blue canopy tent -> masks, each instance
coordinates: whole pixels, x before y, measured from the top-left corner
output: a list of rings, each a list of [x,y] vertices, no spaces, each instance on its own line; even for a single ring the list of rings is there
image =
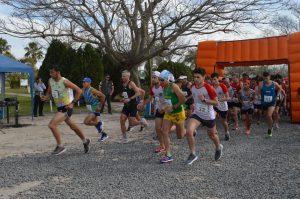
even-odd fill
[[[1,99],[3,100],[5,96],[5,73],[10,73],[14,72],[19,73],[25,73],[29,75],[30,83],[31,100],[32,104],[32,117],[33,119],[33,114],[34,92],[33,88],[34,84],[34,74],[33,69],[32,67],[7,57],[1,54],[0,55],[0,66],[1,92]]]

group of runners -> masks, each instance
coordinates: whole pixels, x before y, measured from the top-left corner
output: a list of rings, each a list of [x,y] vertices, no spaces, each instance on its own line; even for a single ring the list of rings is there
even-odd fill
[[[272,138],[273,126],[278,129],[279,111],[281,106],[285,107],[286,103],[286,86],[282,83],[282,78],[278,75],[275,81],[271,80],[271,76],[268,72],[264,72],[262,77],[250,79],[247,74],[243,74],[243,78],[239,79],[237,75],[230,78],[221,78],[218,73],[214,73],[208,76],[203,68],[196,68],[193,72],[193,82],[188,82],[187,76],[181,75],[176,81],[173,74],[169,70],[157,71],[152,72],[152,85],[149,96],[145,98],[145,91],[137,86],[134,82],[130,80],[130,72],[126,70],[122,72],[122,80],[123,88],[121,101],[124,105],[120,117],[121,143],[128,143],[127,133],[135,126],[141,125],[141,130],[149,125],[146,119],[139,116],[138,112],[144,109],[149,102],[155,107],[155,129],[159,146],[153,151],[156,153],[163,153],[160,160],[161,163],[173,162],[174,158],[172,154],[170,140],[170,133],[175,131],[178,139],[187,138],[190,154],[187,156],[186,163],[190,165],[198,159],[196,148],[195,136],[197,135],[197,128],[201,126],[206,127],[208,136],[214,144],[215,156],[214,158],[217,162],[222,156],[224,150],[219,137],[220,133],[217,130],[216,119],[220,116],[224,134],[224,140],[228,141],[231,139],[229,131],[229,123],[233,125],[232,130],[239,130],[239,116],[240,114],[245,126],[245,134],[249,135],[251,132],[251,125],[254,118],[258,125],[263,113],[266,117],[268,128],[265,135]],[[64,153],[66,149],[62,143],[60,134],[57,125],[64,121],[82,139],[85,154],[89,152],[91,140],[85,136],[81,129],[72,121],[71,117],[74,104],[83,96],[87,108],[89,113],[84,119],[84,124],[94,126],[99,134],[99,141],[104,141],[109,137],[103,130],[103,124],[100,118],[100,104],[105,101],[105,96],[98,90],[91,87],[92,80],[86,76],[82,81],[82,89],[65,78],[61,76],[59,67],[53,65],[50,69],[50,78],[46,95],[41,97],[43,101],[47,100],[52,96],[57,106],[57,112],[49,123],[49,127],[55,137],[57,145],[52,154],[57,155]],[[126,128],[126,120],[128,120],[128,124]]]

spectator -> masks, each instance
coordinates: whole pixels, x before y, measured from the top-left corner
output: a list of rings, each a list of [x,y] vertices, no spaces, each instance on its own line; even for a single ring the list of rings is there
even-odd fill
[[[107,102],[108,108],[108,113],[111,114],[112,114],[111,107],[111,97],[114,91],[114,85],[112,81],[110,79],[110,75],[106,75],[105,80],[101,81],[99,86],[99,90],[105,95],[106,99],[105,101]],[[105,107],[105,102],[104,102],[101,107],[100,113],[103,113],[104,105]]]
[[[41,99],[41,95],[42,97],[44,94],[45,89],[46,91],[46,87],[45,85],[40,77],[37,77],[35,82],[34,85],[34,94],[35,92],[34,101],[34,117],[37,117],[37,111],[39,108],[39,116],[44,116],[43,111],[43,107],[44,103]]]

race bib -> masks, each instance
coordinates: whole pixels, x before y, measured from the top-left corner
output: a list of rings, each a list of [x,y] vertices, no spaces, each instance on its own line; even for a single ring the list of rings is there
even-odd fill
[[[187,96],[189,94],[185,91],[182,92],[184,96]]]
[[[199,103],[197,103],[196,106],[196,110],[199,112],[209,112],[209,109],[207,104]]]
[[[157,104],[160,100],[160,98],[158,97],[154,97],[154,100]]]
[[[272,96],[264,96],[264,102],[268,102],[266,103],[272,102],[273,98]]]
[[[92,106],[90,105],[86,105],[86,107],[88,111],[92,111]]]
[[[127,92],[122,92],[122,94],[123,98],[127,99],[128,97],[128,96]]]
[[[58,97],[59,99],[59,91],[55,90],[52,90],[52,97],[57,99]]]
[[[244,105],[246,106],[250,106],[251,105],[250,101],[246,100],[248,101],[243,101]]]

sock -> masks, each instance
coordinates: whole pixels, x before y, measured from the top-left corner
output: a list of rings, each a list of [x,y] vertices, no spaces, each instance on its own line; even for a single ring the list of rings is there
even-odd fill
[[[102,122],[100,122],[102,121],[98,122],[97,126],[96,124],[95,126],[99,133],[103,132],[102,131]]]
[[[63,147],[63,145],[61,144],[56,145],[59,147]]]

